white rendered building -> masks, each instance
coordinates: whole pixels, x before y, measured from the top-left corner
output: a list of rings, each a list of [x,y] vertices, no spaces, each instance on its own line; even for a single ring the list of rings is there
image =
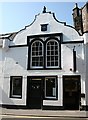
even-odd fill
[[[0,99],[0,103],[2,106],[9,107],[27,108],[31,109],[31,108],[35,109],[39,108],[40,109],[62,109],[83,110],[87,110],[88,102],[88,86],[87,88],[88,79],[87,81],[88,75],[87,73],[88,69],[88,32],[84,32],[81,36],[74,28],[70,26],[65,23],[58,21],[55,17],[54,13],[48,12],[46,12],[46,8],[44,6],[44,9],[42,13],[38,14],[35,18],[34,22],[28,26],[18,32],[2,35],[0,37],[0,77],[0,86],[2,97]]]

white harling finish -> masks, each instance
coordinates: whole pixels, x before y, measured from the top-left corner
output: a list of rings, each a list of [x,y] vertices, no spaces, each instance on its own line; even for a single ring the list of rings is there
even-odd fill
[[[54,17],[52,13],[41,13],[35,17],[35,21],[30,25],[26,27],[22,30],[18,32],[17,33],[14,38],[10,40],[6,38],[7,39],[0,39],[0,90],[1,88],[0,93],[2,90],[2,95],[3,97],[0,96],[0,104],[17,105],[26,105],[27,85],[27,76],[44,76],[57,75],[58,77],[58,100],[43,100],[43,105],[54,106],[63,106],[63,80],[62,76],[65,75],[81,75],[81,93],[87,94],[86,95],[86,99],[84,98],[81,99],[81,105],[88,105],[88,88],[87,86],[88,82],[87,77],[88,79],[88,72],[87,74],[88,68],[88,36],[87,38],[88,34],[87,33],[82,36],[79,35],[77,31],[73,28],[69,26],[64,25],[64,23],[58,22],[58,21],[54,19]],[[74,41],[74,43],[68,44],[62,44],[61,47],[61,64],[62,70],[27,70],[28,56],[28,46],[20,47],[9,48],[9,46],[22,45],[26,45],[27,43],[27,36],[35,35],[52,34],[54,33],[62,33],[63,35],[63,42],[72,41]],[[22,93],[22,99],[11,98],[9,97],[10,93],[10,76],[23,76]],[[75,74],[73,71],[73,51],[75,45],[75,49],[77,52],[77,71]],[[48,24],[47,29],[45,32],[41,31],[41,24]],[[84,43],[75,43],[75,41],[83,41],[84,39]],[[86,87],[85,85],[86,83]]]

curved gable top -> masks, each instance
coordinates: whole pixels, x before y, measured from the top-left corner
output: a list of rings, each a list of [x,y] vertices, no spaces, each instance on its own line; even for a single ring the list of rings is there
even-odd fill
[[[47,12],[43,12],[43,13],[36,15],[34,21],[29,25],[25,27],[25,29],[20,30],[14,38],[13,40],[15,44],[26,44],[27,42],[27,36],[36,35],[40,35],[45,34],[43,35],[47,34],[60,33],[64,34],[63,35],[63,41],[69,41],[77,39],[80,39],[81,37],[75,29],[71,26],[66,25],[66,24],[65,22],[61,22],[57,20],[54,14],[55,13]],[[47,25],[47,30],[43,31],[41,29],[41,25]]]

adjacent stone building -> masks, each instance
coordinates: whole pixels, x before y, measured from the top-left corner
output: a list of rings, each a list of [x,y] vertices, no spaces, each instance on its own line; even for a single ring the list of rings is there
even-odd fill
[[[0,37],[0,79],[0,92],[2,92],[2,98],[0,98],[0,103],[2,106],[9,107],[36,109],[58,109],[81,110],[87,110],[88,102],[88,86],[87,88],[88,80],[87,81],[88,75],[87,73],[88,69],[88,37],[87,24],[84,19],[88,18],[88,3],[80,10],[83,14],[83,15],[78,13],[79,9],[77,5],[73,10],[73,15],[74,23],[75,27],[70,26],[65,23],[58,21],[55,17],[54,13],[48,12],[46,11],[46,7],[44,7],[43,12],[37,15],[33,23],[18,32],[2,35]],[[83,11],[86,14],[84,15]]]

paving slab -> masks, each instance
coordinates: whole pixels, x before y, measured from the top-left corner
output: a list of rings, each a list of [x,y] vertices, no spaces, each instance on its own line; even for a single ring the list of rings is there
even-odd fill
[[[88,112],[86,111],[77,111],[63,110],[47,110],[33,109],[12,109],[0,108],[2,110],[1,114],[6,115],[12,115],[27,116],[40,116],[41,118],[41,116],[56,117],[81,117],[79,118],[84,117],[88,117]]]

